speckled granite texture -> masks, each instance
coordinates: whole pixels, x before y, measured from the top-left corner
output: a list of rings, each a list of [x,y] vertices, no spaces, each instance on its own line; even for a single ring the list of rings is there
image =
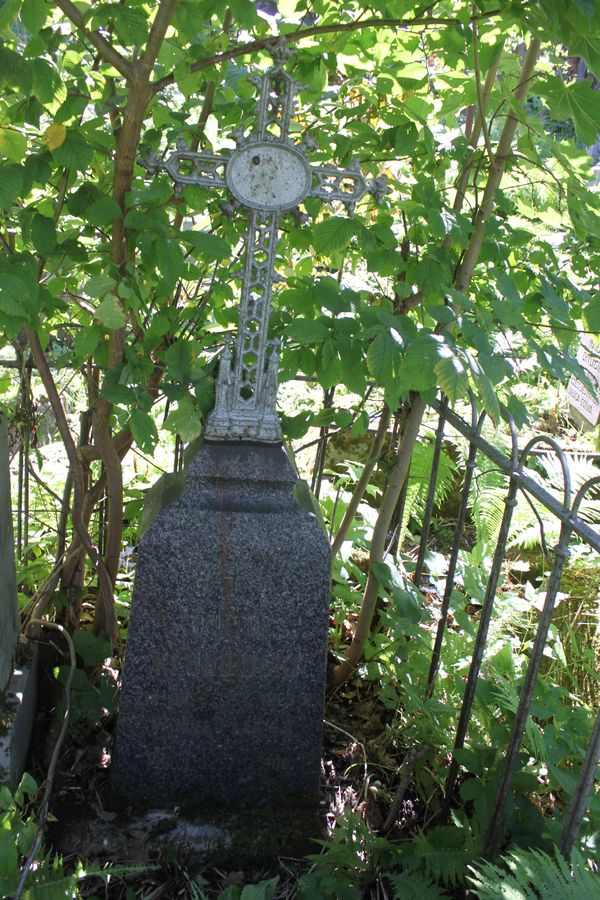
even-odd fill
[[[271,803],[316,805],[318,798],[330,580],[330,556],[327,538],[314,514],[297,504],[292,492],[298,478],[283,448],[277,445],[206,442],[189,465],[182,494],[157,514],[140,543],[111,776],[114,803],[136,807],[181,805],[235,807]]]

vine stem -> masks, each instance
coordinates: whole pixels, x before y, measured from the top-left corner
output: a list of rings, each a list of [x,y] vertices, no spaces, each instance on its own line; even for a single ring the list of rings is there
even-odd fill
[[[372,445],[371,450],[360,477],[357,482],[335,537],[331,545],[332,559],[336,556],[341,548],[369,482],[376,464],[380,457],[391,416],[389,406],[385,403],[380,416],[378,428]]]

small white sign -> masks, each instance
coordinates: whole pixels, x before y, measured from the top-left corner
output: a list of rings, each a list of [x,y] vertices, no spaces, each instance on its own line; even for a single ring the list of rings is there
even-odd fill
[[[585,370],[595,389],[593,393],[573,375],[570,379],[567,390],[567,398],[572,408],[582,416],[589,425],[595,426],[600,419],[600,344],[596,345],[590,334],[582,337],[577,356],[578,361]]]

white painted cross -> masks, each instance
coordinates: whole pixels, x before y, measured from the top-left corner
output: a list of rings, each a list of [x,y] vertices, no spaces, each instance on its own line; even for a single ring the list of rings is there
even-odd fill
[[[365,193],[370,192],[377,202],[386,194],[385,175],[367,184],[356,161],[346,168],[309,164],[304,153],[316,146],[310,137],[296,145],[289,137],[290,122],[294,113],[296,92],[303,87],[284,72],[283,63],[290,51],[285,44],[277,42],[273,51],[275,65],[262,76],[252,76],[248,79],[260,88],[256,131],[246,138],[241,128],[232,133],[237,148],[228,156],[192,151],[182,144],[163,161],[153,156],[143,162],[150,173],[165,171],[175,180],[177,191],[190,184],[228,189],[234,200],[224,208],[230,213],[240,206],[248,211],[249,220],[245,246],[238,333],[233,354],[228,341],[221,358],[217,383],[215,406],[207,421],[205,437],[209,439],[278,442],[282,439],[281,426],[275,410],[278,366],[278,342],[269,342],[267,337],[273,284],[278,278],[275,272],[280,217],[310,196],[328,202],[341,201],[350,214]]]

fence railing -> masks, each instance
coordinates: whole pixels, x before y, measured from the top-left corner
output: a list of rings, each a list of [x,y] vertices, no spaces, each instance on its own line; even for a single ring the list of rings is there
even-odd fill
[[[600,532],[580,517],[581,504],[586,497],[600,491],[600,475],[589,478],[574,494],[568,456],[552,437],[537,435],[519,450],[517,429],[510,416],[504,415],[511,442],[511,455],[505,455],[482,436],[486,413],[479,414],[472,399],[470,424],[441,401],[436,406],[439,417],[435,436],[432,468],[427,493],[414,579],[419,588],[422,582],[444,436],[449,429],[459,433],[469,444],[460,502],[448,564],[447,575],[428,678],[427,696],[431,696],[439,666],[460,550],[463,542],[477,453],[483,454],[508,476],[502,520],[496,542],[453,746],[454,753],[464,746],[471,718],[476,687],[481,671],[486,643],[503,564],[506,556],[512,517],[519,491],[543,504],[561,524],[558,541],[552,552],[552,563],[546,585],[545,597],[529,659],[510,738],[485,840],[485,855],[491,855],[496,848],[533,698],[563,571],[574,534],[600,554]],[[600,760],[600,713],[599,709],[566,818],[561,839],[561,851],[568,857],[579,833],[594,785],[596,770]],[[541,447],[558,458],[562,473],[562,504],[525,470],[530,457]],[[449,810],[460,766],[453,755],[445,788],[445,813]]]

